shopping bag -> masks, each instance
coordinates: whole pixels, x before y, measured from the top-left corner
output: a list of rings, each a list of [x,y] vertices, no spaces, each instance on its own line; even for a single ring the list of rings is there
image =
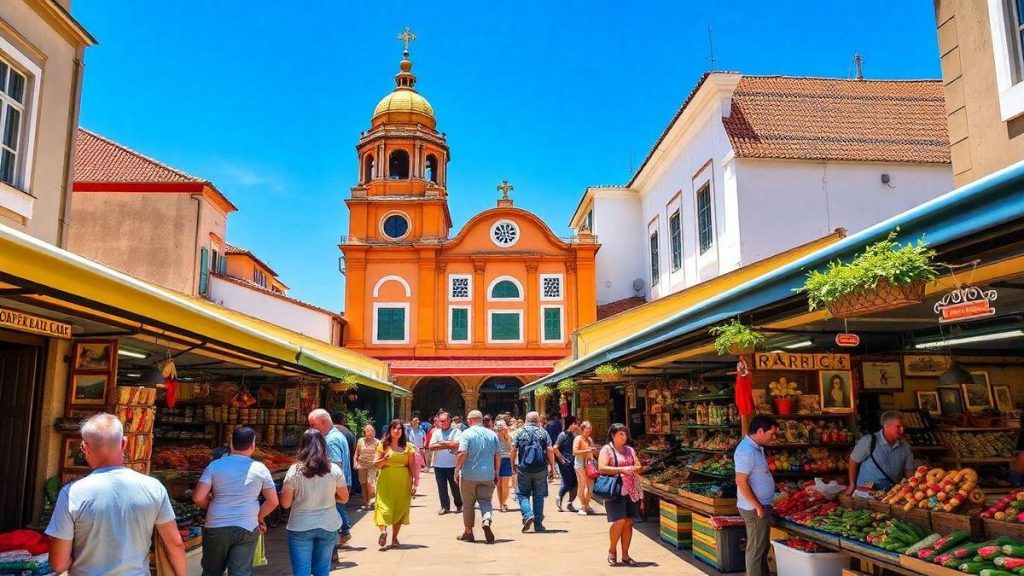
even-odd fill
[[[253,567],[263,567],[268,565],[268,561],[266,557],[264,543],[264,534],[259,534],[258,537],[252,564]]]

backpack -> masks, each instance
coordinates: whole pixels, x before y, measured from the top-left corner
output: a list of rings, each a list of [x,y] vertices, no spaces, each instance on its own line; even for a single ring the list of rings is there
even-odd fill
[[[519,466],[523,471],[530,472],[538,472],[547,468],[547,461],[546,450],[543,442],[538,436],[538,432],[533,430],[525,431],[526,437],[525,444],[520,451],[519,462]],[[546,437],[547,434],[542,428],[539,433],[543,433]]]

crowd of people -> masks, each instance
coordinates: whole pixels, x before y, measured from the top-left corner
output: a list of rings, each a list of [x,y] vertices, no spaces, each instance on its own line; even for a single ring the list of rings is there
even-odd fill
[[[641,515],[641,499],[637,476],[644,470],[628,441],[626,426],[613,423],[606,444],[599,449],[590,422],[529,412],[522,420],[507,414],[492,416],[473,409],[464,420],[442,410],[427,422],[392,420],[379,433],[368,423],[358,437],[336,416],[320,408],[308,413],[309,428],[301,437],[295,459],[278,490],[268,468],[253,458],[257,433],[248,425],[234,428],[228,450],[213,457],[192,493],[193,503],[206,510],[202,547],[203,576],[244,576],[252,573],[253,559],[261,535],[267,531],[267,517],[279,507],[289,510],[286,529],[290,564],[295,575],[327,576],[332,562],[352,537],[346,506],[355,486],[361,495],[359,510],[372,511],[380,551],[402,547],[398,534],[411,521],[411,505],[423,473],[432,469],[438,488],[439,514],[461,513],[464,525],[456,540],[467,542],[476,540],[477,508],[485,542],[494,543],[495,512],[509,512],[507,501],[514,491],[521,512],[521,532],[546,532],[544,507],[550,481],[560,479],[556,508],[583,515],[597,514],[592,507],[596,477],[615,478],[603,500],[609,527],[609,565],[635,565],[629,554],[634,519]],[[54,571],[82,575],[148,573],[148,556],[155,530],[165,558],[176,576],[187,575],[185,551],[167,491],[158,481],[124,466],[124,430],[119,418],[107,413],[91,416],[81,427],[83,453],[93,471],[88,476],[61,488],[47,532],[51,539],[50,562]]]

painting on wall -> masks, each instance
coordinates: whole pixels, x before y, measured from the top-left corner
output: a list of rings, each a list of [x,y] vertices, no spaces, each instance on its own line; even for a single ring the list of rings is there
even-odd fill
[[[963,413],[964,409],[963,399],[961,389],[955,386],[939,387],[937,391],[939,395],[941,413],[948,416],[955,415],[959,415]]]
[[[115,354],[113,341],[104,340],[102,341],[77,341],[75,346],[74,363],[74,371],[79,372],[89,371],[106,372],[110,371],[113,355]]]
[[[109,378],[107,374],[76,374],[72,376],[72,385],[69,397],[71,406],[96,405],[104,405],[106,402],[106,391]]]
[[[968,384],[961,384],[966,409],[972,411],[979,411],[993,408],[994,404],[992,394],[992,390],[989,381],[987,372],[971,372],[975,382]]]
[[[927,411],[930,415],[935,416],[941,415],[941,404],[938,391],[916,391],[918,408]]]
[[[903,384],[901,370],[901,364],[898,362],[878,362],[866,361],[862,363],[862,370],[863,390],[868,391],[903,391]]]
[[[842,413],[852,413],[854,406],[852,383],[852,373],[848,371],[819,371],[821,404],[823,412]]]
[[[1009,412],[1014,410],[1014,407],[1010,387],[1006,385],[996,385],[992,387],[996,406],[1000,412]]]
[[[903,372],[904,376],[936,376],[940,375],[950,367],[951,359],[949,356],[936,355],[903,355]]]

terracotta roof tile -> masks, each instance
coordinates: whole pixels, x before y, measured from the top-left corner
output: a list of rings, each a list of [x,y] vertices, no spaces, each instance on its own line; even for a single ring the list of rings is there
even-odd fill
[[[922,80],[916,81],[856,80],[771,76],[742,76],[733,95],[731,113],[723,122],[737,157],[855,161],[930,163],[950,163],[950,157],[943,87],[940,81]]]
[[[278,274],[266,263],[249,250],[225,243],[225,255],[243,255],[247,256],[260,266],[266,269],[274,278],[278,278]]]
[[[597,306],[597,319],[600,320],[636,307],[646,303],[644,297],[630,297]]]
[[[79,182],[165,183],[172,182],[210,183],[205,179],[193,176],[164,164],[83,128],[79,128],[77,133],[74,169],[74,181]]]

